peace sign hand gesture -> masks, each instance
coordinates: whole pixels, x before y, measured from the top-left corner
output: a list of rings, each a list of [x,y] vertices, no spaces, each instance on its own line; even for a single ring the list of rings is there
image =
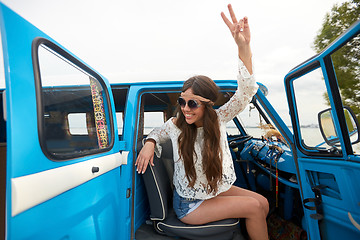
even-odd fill
[[[225,23],[228,27],[231,32],[234,39],[238,47],[240,60],[241,59],[242,60],[249,71],[251,75],[252,73],[252,68],[251,59],[252,55],[250,45],[250,30],[247,16],[243,18],[238,21],[236,17],[232,8],[231,4],[229,4],[228,7],[232,22],[228,20],[228,19],[222,11],[221,15]]]

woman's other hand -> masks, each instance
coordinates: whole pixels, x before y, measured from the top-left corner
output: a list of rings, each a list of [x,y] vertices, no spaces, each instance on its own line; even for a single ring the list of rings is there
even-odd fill
[[[221,12],[221,15],[225,23],[228,27],[231,32],[234,39],[238,47],[238,53],[240,58],[244,63],[248,70],[251,75],[252,73],[252,64],[251,59],[252,55],[250,45],[250,37],[251,39],[250,29],[247,16],[243,18],[238,21],[236,17],[232,8],[231,4],[229,4],[228,7],[232,22],[227,18],[223,12]]]
[[[146,141],[145,144],[138,155],[137,159],[135,163],[135,166],[137,166],[137,172],[140,174],[144,174],[149,163],[152,165],[150,166],[154,166],[153,160],[154,158],[155,141],[151,139],[150,139]]]

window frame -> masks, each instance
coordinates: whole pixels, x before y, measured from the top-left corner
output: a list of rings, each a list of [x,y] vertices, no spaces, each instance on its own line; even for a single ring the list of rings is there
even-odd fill
[[[106,152],[113,148],[115,139],[115,135],[113,119],[113,115],[109,92],[108,88],[103,78],[97,73],[85,64],[68,52],[53,42],[47,39],[40,37],[38,37],[33,40],[31,48],[32,54],[32,59],[36,94],[37,114],[37,119],[38,135],[40,146],[43,152],[47,158],[53,161],[62,161],[74,159],[86,156],[93,155],[101,153]],[[110,134],[108,147],[100,149],[90,150],[92,151],[77,152],[73,154],[70,153],[65,155],[56,155],[48,151],[46,143],[45,133],[44,110],[43,104],[42,85],[40,69],[39,56],[38,52],[40,45],[44,45],[65,59],[78,68],[90,75],[97,80],[102,87],[104,92],[104,102],[107,102],[107,105],[103,107],[108,109],[108,114],[109,121],[108,125]]]
[[[312,60],[311,62],[305,65],[301,68],[291,73],[285,77],[285,83],[286,91],[288,94],[288,101],[290,108],[290,115],[292,123],[295,141],[295,143],[300,152],[307,156],[332,157],[330,158],[337,159],[343,157],[343,149],[338,152],[330,151],[312,147],[306,145],[301,141],[302,137],[301,132],[301,127],[299,121],[298,111],[296,97],[296,92],[294,86],[294,81],[300,78],[317,69],[320,69],[322,72],[325,79],[326,73],[329,80],[328,81],[329,83],[334,80],[329,75],[328,66],[323,67],[322,63],[324,58],[319,55],[317,55],[312,58],[308,61]],[[326,80],[325,80],[326,92],[330,93],[328,84]],[[333,108],[333,105],[329,106]]]

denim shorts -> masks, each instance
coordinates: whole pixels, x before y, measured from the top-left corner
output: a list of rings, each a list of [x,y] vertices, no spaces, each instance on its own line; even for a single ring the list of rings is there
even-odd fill
[[[200,206],[200,204],[205,200],[194,199],[184,198],[178,195],[178,194],[175,189],[174,191],[173,198],[173,207],[178,218],[179,219],[183,218],[184,217],[188,214],[190,213]]]

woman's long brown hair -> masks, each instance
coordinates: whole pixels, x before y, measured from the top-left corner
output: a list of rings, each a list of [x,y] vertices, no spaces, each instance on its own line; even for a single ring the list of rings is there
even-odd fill
[[[222,178],[222,152],[220,148],[220,133],[218,117],[211,104],[203,102],[201,103],[205,106],[203,120],[204,138],[204,144],[202,152],[202,156],[203,170],[205,173],[208,183],[207,189],[208,193],[217,192],[219,182]],[[185,118],[179,105],[176,110],[177,114],[176,126],[181,130],[178,140],[179,149],[178,149],[180,158],[183,158],[186,176],[189,182],[189,187],[193,187],[197,178],[194,163],[194,156],[197,157],[194,148],[197,132],[197,127],[193,124],[188,124],[185,119]],[[182,92],[184,92],[191,87],[193,94],[198,95],[211,100],[213,103],[217,100],[219,89],[213,80],[205,76],[198,75],[200,76],[195,76],[184,82]]]

